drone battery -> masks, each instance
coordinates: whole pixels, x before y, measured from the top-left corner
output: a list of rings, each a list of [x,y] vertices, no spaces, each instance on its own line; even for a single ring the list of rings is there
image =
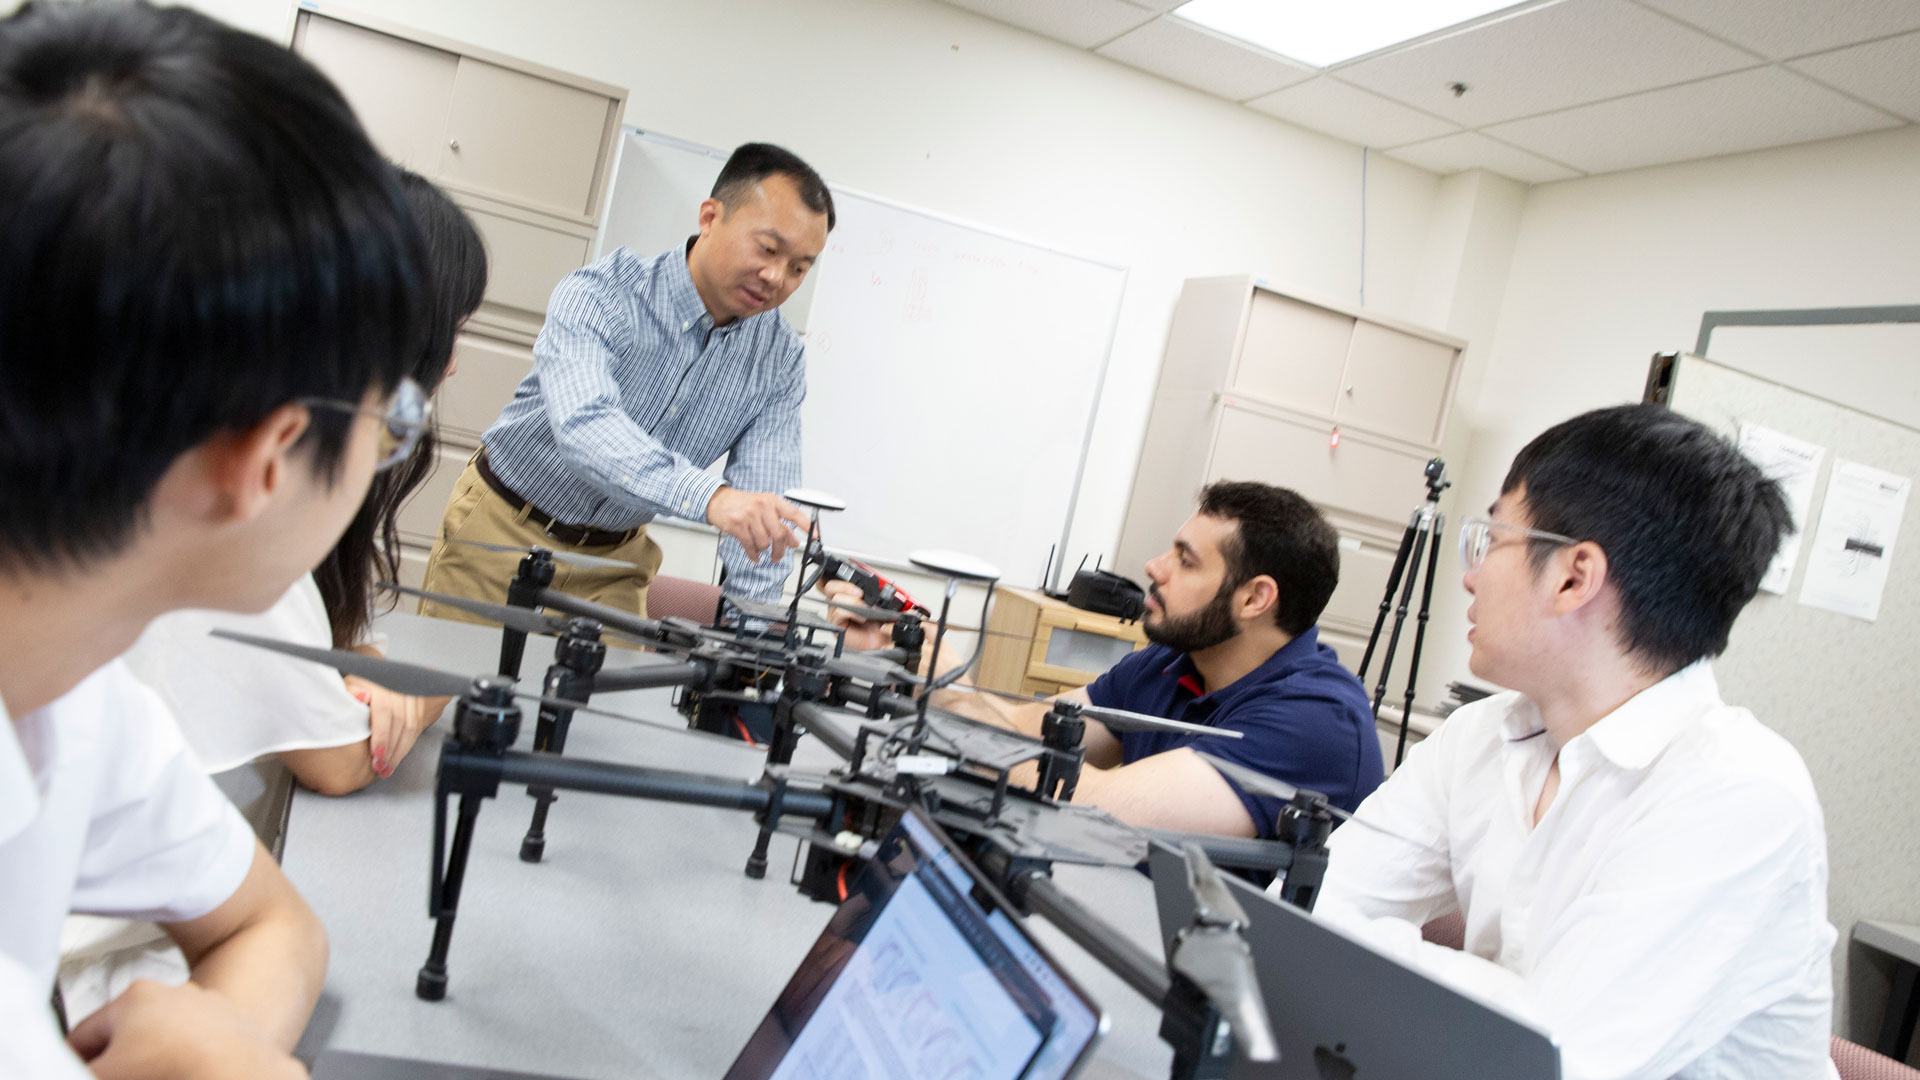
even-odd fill
[[[688,719],[690,728],[765,747],[771,743],[774,731],[774,704],[742,699],[743,695],[720,692],[705,694],[687,688],[676,698],[676,708]]]
[[[1106,570],[1083,570],[1075,573],[1068,590],[1067,603],[1074,607],[1127,620],[1138,620],[1144,612],[1146,592],[1130,579]]]

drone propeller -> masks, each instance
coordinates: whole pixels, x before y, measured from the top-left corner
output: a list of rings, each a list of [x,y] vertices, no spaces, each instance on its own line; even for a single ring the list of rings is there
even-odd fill
[[[1115,732],[1147,732],[1189,734],[1205,737],[1245,738],[1240,731],[1178,721],[1130,711],[1075,702],[1066,703],[1077,707],[1081,715],[1099,721]],[[948,689],[981,693],[1021,703],[1050,703],[1053,699],[1047,696],[1030,695],[973,685],[955,685]]]
[[[1195,751],[1204,759],[1245,788],[1261,794],[1289,801],[1295,798],[1302,789],[1241,765],[1201,751]],[[1437,853],[1431,846],[1409,838],[1330,804],[1325,805],[1329,813],[1344,821],[1350,821],[1417,848]]]
[[[723,601],[742,616],[749,619],[758,619],[773,625],[787,625],[791,614],[787,606],[724,593]],[[796,625],[838,633],[841,627],[821,621],[806,612],[795,618]]]
[[[1169,965],[1199,988],[1227,1020],[1250,1062],[1279,1061],[1280,1053],[1257,978],[1251,949],[1242,933],[1250,920],[1200,846],[1189,840],[1182,845],[1186,861],[1189,887],[1196,903],[1193,925],[1179,935],[1169,957]]]
[[[344,674],[357,676],[394,692],[406,695],[460,697],[473,685],[474,678],[410,663],[369,656],[345,650],[320,648],[221,629],[210,630],[212,636],[326,665]],[[666,725],[627,714],[603,709],[577,701],[516,690],[514,696],[542,704],[686,734],[678,725]],[[719,739],[735,746],[746,745],[730,739]]]
[[[1084,704],[1080,709],[1083,715],[1101,722],[1112,730],[1122,732],[1152,732],[1187,733],[1202,737],[1213,736],[1239,739],[1245,736],[1240,730],[1226,729],[1157,717],[1141,713]]]
[[[887,684],[918,685],[924,682],[923,678],[894,661],[857,652],[851,652],[822,661],[822,668],[830,674],[845,677],[849,677],[877,685]]]
[[[550,615],[515,606],[497,604],[394,584],[380,586],[388,591],[428,600],[472,613],[515,631],[554,636],[564,636],[573,618]],[[601,634],[638,645],[652,644],[614,628],[601,625]]]
[[[453,538],[450,542],[497,552],[527,555],[536,550],[545,550],[557,561],[570,563],[581,567],[628,570],[639,570],[636,565],[625,561],[555,549],[521,547],[469,539]]]
[[[872,607],[854,602],[829,599],[824,600],[809,596],[807,601],[820,603],[830,609],[845,611],[866,622],[885,623],[901,622],[912,619],[924,622],[930,617],[920,612],[901,612]],[[1013,639],[1030,642],[1031,635],[989,628],[980,629],[956,626],[949,628],[957,632]]]

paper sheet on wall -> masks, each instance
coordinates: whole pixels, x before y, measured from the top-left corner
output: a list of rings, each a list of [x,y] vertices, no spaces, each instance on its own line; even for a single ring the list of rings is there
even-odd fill
[[[1770,478],[1778,482],[1792,514],[1792,530],[1785,538],[1759,587],[1763,590],[1782,595],[1786,593],[1800,549],[1802,537],[1824,454],[1825,448],[1757,424],[1741,423],[1737,447]]]
[[[1876,620],[1911,484],[1911,479],[1836,458],[1800,595],[1800,603],[1872,621]]]

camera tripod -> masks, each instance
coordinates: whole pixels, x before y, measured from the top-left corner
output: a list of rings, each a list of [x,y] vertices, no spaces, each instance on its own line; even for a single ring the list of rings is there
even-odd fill
[[[1383,657],[1380,676],[1371,702],[1376,721],[1386,694],[1389,675],[1406,617],[1423,556],[1426,560],[1425,578],[1409,660],[1405,695],[1394,758],[1396,768],[1404,757],[1424,636],[1426,632],[1445,518],[1438,508],[1439,495],[1451,484],[1445,480],[1444,460],[1436,457],[1427,462],[1424,473],[1427,489],[1426,500],[1412,513],[1395,556],[1379,610],[1357,673],[1363,684],[1391,606],[1393,610],[1393,624]],[[1392,603],[1398,592],[1398,606]]]

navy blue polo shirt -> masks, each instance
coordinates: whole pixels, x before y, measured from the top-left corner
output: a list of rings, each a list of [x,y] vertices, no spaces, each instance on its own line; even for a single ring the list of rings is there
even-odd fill
[[[1200,736],[1192,733],[1135,732],[1118,734],[1125,764],[1187,745],[1326,796],[1333,805],[1351,811],[1383,781],[1382,755],[1369,701],[1359,680],[1339,664],[1334,650],[1317,642],[1317,628],[1311,628],[1272,655],[1258,668],[1227,686],[1209,692],[1189,656],[1156,644],[1130,654],[1086,688],[1093,704],[1243,732],[1241,739]],[[1249,793],[1231,778],[1225,778],[1243,803],[1262,837],[1273,838],[1283,800]]]

